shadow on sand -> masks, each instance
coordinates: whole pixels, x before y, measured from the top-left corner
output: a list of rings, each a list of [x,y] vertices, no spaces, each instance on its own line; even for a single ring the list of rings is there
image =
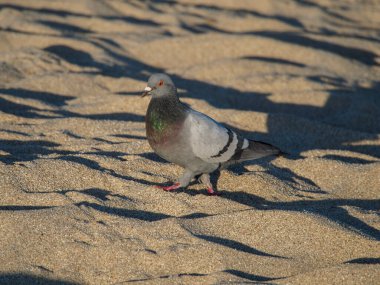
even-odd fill
[[[28,274],[24,273],[4,273],[0,274],[0,285],[79,285],[79,283],[72,282],[56,279],[47,278]]]
[[[345,207],[354,207],[364,212],[376,212],[380,207],[380,199],[367,200],[359,199],[329,199],[312,201],[314,200],[304,200],[285,202],[277,202],[270,201],[258,196],[240,191],[236,192],[225,191],[221,191],[222,198],[226,199],[246,205],[256,210],[265,211],[286,211],[313,214],[326,219],[339,225],[349,230],[357,233],[371,239],[380,240],[380,231],[374,227],[365,223],[360,219],[355,217],[346,210]]]
[[[320,75],[310,76],[306,80],[323,84],[327,82],[335,88],[325,87],[330,97],[323,107],[288,103],[276,103],[269,99],[270,93],[244,92],[235,88],[221,86],[208,82],[183,77],[177,74],[170,74],[177,87],[185,90],[184,97],[204,100],[215,107],[268,113],[267,125],[268,133],[240,131],[252,139],[267,141],[292,154],[317,149],[347,150],[380,158],[380,147],[376,145],[354,145],[350,143],[366,140],[377,140],[380,129],[378,122],[380,115],[380,82],[373,82],[371,87],[349,86],[344,78]],[[241,32],[233,32],[215,27],[210,24],[191,25],[183,23],[182,28],[191,34],[215,33],[269,38],[281,42],[323,51],[370,67],[377,65],[377,55],[369,50],[333,43],[327,39],[334,32],[324,29],[317,31],[319,38],[313,38],[305,26],[295,18],[266,14],[251,10],[220,8],[212,5],[194,4],[185,4],[174,1],[145,1],[146,6],[153,11],[165,12],[160,5],[193,5],[195,9],[232,13],[236,15],[274,19],[298,29],[297,32],[280,32],[268,30]],[[84,72],[119,78],[126,77],[145,82],[151,73],[166,72],[163,68],[155,67],[128,55],[127,51],[111,38],[87,36],[94,33],[89,29],[53,20],[41,20],[39,23],[59,32],[59,37],[71,38],[88,43],[99,49],[116,63],[107,63],[98,60],[88,51],[61,44],[49,45],[44,50],[66,61],[84,68],[91,67],[95,71]],[[313,201],[273,202],[254,195],[241,192],[231,192],[223,191],[223,198],[249,206],[257,210],[271,210],[305,212],[318,215],[349,229],[373,239],[379,240],[379,231],[348,213],[344,206],[358,207],[364,211],[374,211],[379,208],[379,200],[337,199]],[[75,97],[23,89],[3,88],[0,92],[0,111],[20,117],[38,119],[54,119],[75,117],[92,120],[110,120],[143,122],[145,117],[129,112],[105,114],[84,115],[65,110],[65,105]],[[79,156],[72,152],[56,150],[57,144],[46,141],[14,141],[0,140],[0,149],[10,154],[0,157],[1,161],[9,164],[21,161],[28,161],[54,153],[59,155],[59,159],[84,165],[92,169],[98,170],[119,178],[134,181],[148,185],[153,184],[148,181],[118,174],[111,169],[104,168],[97,161]],[[34,12],[62,17],[89,17],[83,14],[54,9],[39,9],[10,4],[1,4],[0,8],[6,8],[24,12]],[[244,58],[245,60],[265,62],[271,64],[289,65],[295,68],[308,68],[307,64],[271,57],[263,57],[253,54]],[[300,179],[314,187],[314,182],[298,175],[288,169],[272,167],[267,171],[288,181]],[[325,7],[306,1],[296,1],[301,5],[310,5],[331,16],[337,17],[350,26],[355,22],[336,13]],[[138,25],[161,26],[154,21],[137,19],[129,16],[98,16],[105,18],[115,18]],[[327,154],[326,159],[333,159],[348,163],[370,163],[374,161]],[[46,110],[30,106],[26,102],[18,103],[24,99],[36,100],[52,107]],[[2,27],[2,31],[27,35],[40,35],[38,33]],[[108,209],[100,206],[88,205],[100,211],[131,215],[120,210]],[[335,135],[324,141],[319,138],[325,136],[328,128],[334,131]],[[161,162],[156,156],[149,154],[141,154],[146,158]],[[315,129],[311,130],[305,126],[305,122],[312,122]],[[120,158],[120,154],[110,152],[102,154]],[[152,220],[163,218],[163,216],[147,218]],[[120,137],[125,134],[113,134]],[[205,17],[199,13],[199,17]]]

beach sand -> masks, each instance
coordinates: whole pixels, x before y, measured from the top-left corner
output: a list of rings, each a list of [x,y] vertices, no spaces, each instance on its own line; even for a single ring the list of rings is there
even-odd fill
[[[379,284],[380,280],[380,17],[380,2],[375,0],[265,1],[119,1],[74,0],[60,1],[37,0],[31,1],[1,0],[0,8],[0,284],[352,284]],[[151,73],[167,72],[176,84],[182,101],[252,139],[265,141],[279,147],[289,155],[244,163],[222,171],[218,183],[221,197],[207,197],[204,187],[196,183],[181,191],[165,192],[152,186],[176,179],[183,169],[161,159],[153,153],[146,140],[144,118],[149,99],[139,97]]]

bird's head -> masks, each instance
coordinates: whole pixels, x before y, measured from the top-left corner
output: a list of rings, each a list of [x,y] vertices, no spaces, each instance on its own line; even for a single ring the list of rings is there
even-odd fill
[[[158,73],[151,75],[146,86],[142,95],[143,98],[147,95],[151,95],[156,98],[176,94],[176,89],[173,82],[172,81],[168,75],[161,73]]]

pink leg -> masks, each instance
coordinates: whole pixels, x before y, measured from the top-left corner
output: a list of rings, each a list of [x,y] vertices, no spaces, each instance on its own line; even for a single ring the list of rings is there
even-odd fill
[[[180,183],[174,183],[173,185],[169,186],[158,186],[160,185],[155,186],[155,187],[163,189],[165,191],[170,191],[180,188]]]
[[[217,191],[215,191],[212,187],[208,187],[207,189],[208,195],[213,196],[217,196],[222,195]]]

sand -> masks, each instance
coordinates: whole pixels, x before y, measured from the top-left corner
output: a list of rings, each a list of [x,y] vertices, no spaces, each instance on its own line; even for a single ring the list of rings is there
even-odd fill
[[[35,0],[31,1],[1,0],[0,8],[0,284],[363,284],[379,284],[380,280],[380,29],[380,1],[310,1],[119,1],[72,0],[62,1]],[[248,162],[223,171],[217,183],[222,197],[208,197],[202,185],[194,184],[183,190],[167,193],[152,186],[175,179],[181,172],[181,168],[166,162],[153,153],[145,137],[144,117],[149,99],[139,97],[150,74],[163,71],[171,75],[184,102],[222,122],[250,138],[274,144],[290,155]]]

